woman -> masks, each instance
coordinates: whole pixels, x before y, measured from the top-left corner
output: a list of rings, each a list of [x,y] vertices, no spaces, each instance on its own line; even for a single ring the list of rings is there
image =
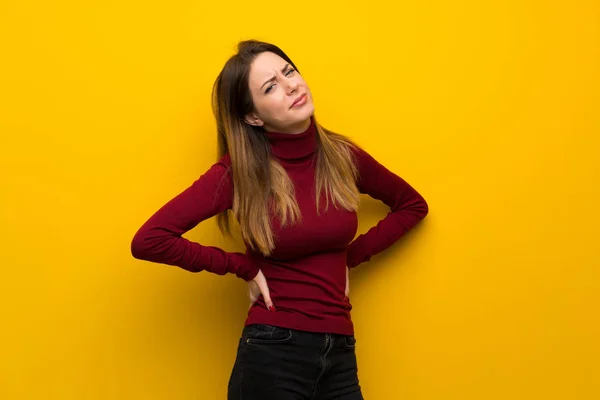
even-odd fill
[[[409,184],[383,166],[349,139],[325,129],[316,121],[311,91],[296,66],[282,50],[273,44],[250,40],[238,43],[238,52],[227,61],[213,87],[213,109],[217,124],[219,152],[218,160],[188,188],[159,209],[138,231],[132,241],[132,253],[135,258],[177,266],[193,272],[204,270],[218,274],[234,273],[247,282],[251,304],[238,347],[237,356],[229,382],[228,399],[288,400],[293,399],[362,400],[356,362],[354,330],[350,315],[351,305],[348,298],[348,271],[390,246],[425,217],[428,211],[427,203]],[[237,218],[247,250],[245,254],[228,252],[189,241],[181,236],[202,221],[216,215],[222,232],[229,233],[229,209]],[[373,228],[353,240],[357,230],[357,210],[361,192],[389,205],[391,212]]]

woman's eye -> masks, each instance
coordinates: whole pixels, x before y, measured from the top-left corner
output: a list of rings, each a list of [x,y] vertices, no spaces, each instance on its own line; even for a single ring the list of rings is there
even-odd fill
[[[275,85],[274,84],[270,85],[265,91],[265,94],[269,93],[273,87]],[[295,72],[295,69],[292,68],[287,71],[285,75],[288,76],[291,72]]]

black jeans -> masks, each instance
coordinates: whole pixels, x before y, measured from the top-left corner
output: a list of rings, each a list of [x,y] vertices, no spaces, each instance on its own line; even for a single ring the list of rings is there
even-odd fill
[[[307,332],[261,324],[255,324],[244,327],[240,340],[236,359],[228,385],[228,400],[364,400],[359,385],[354,336]]]

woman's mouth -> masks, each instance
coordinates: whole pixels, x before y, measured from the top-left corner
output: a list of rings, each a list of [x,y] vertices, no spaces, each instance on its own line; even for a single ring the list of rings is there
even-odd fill
[[[304,94],[297,99],[295,101],[290,108],[300,106],[305,104],[307,100],[307,96],[308,95]]]

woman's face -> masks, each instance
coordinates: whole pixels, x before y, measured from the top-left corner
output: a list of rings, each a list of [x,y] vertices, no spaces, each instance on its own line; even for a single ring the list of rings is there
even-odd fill
[[[311,93],[305,81],[297,71],[281,57],[271,52],[262,52],[252,61],[249,77],[249,87],[255,108],[253,112],[246,115],[245,119],[247,123],[257,126],[263,126],[266,131],[296,134],[304,132],[310,124],[310,118],[314,112],[314,107]],[[294,105],[294,101],[301,99],[299,103]]]

